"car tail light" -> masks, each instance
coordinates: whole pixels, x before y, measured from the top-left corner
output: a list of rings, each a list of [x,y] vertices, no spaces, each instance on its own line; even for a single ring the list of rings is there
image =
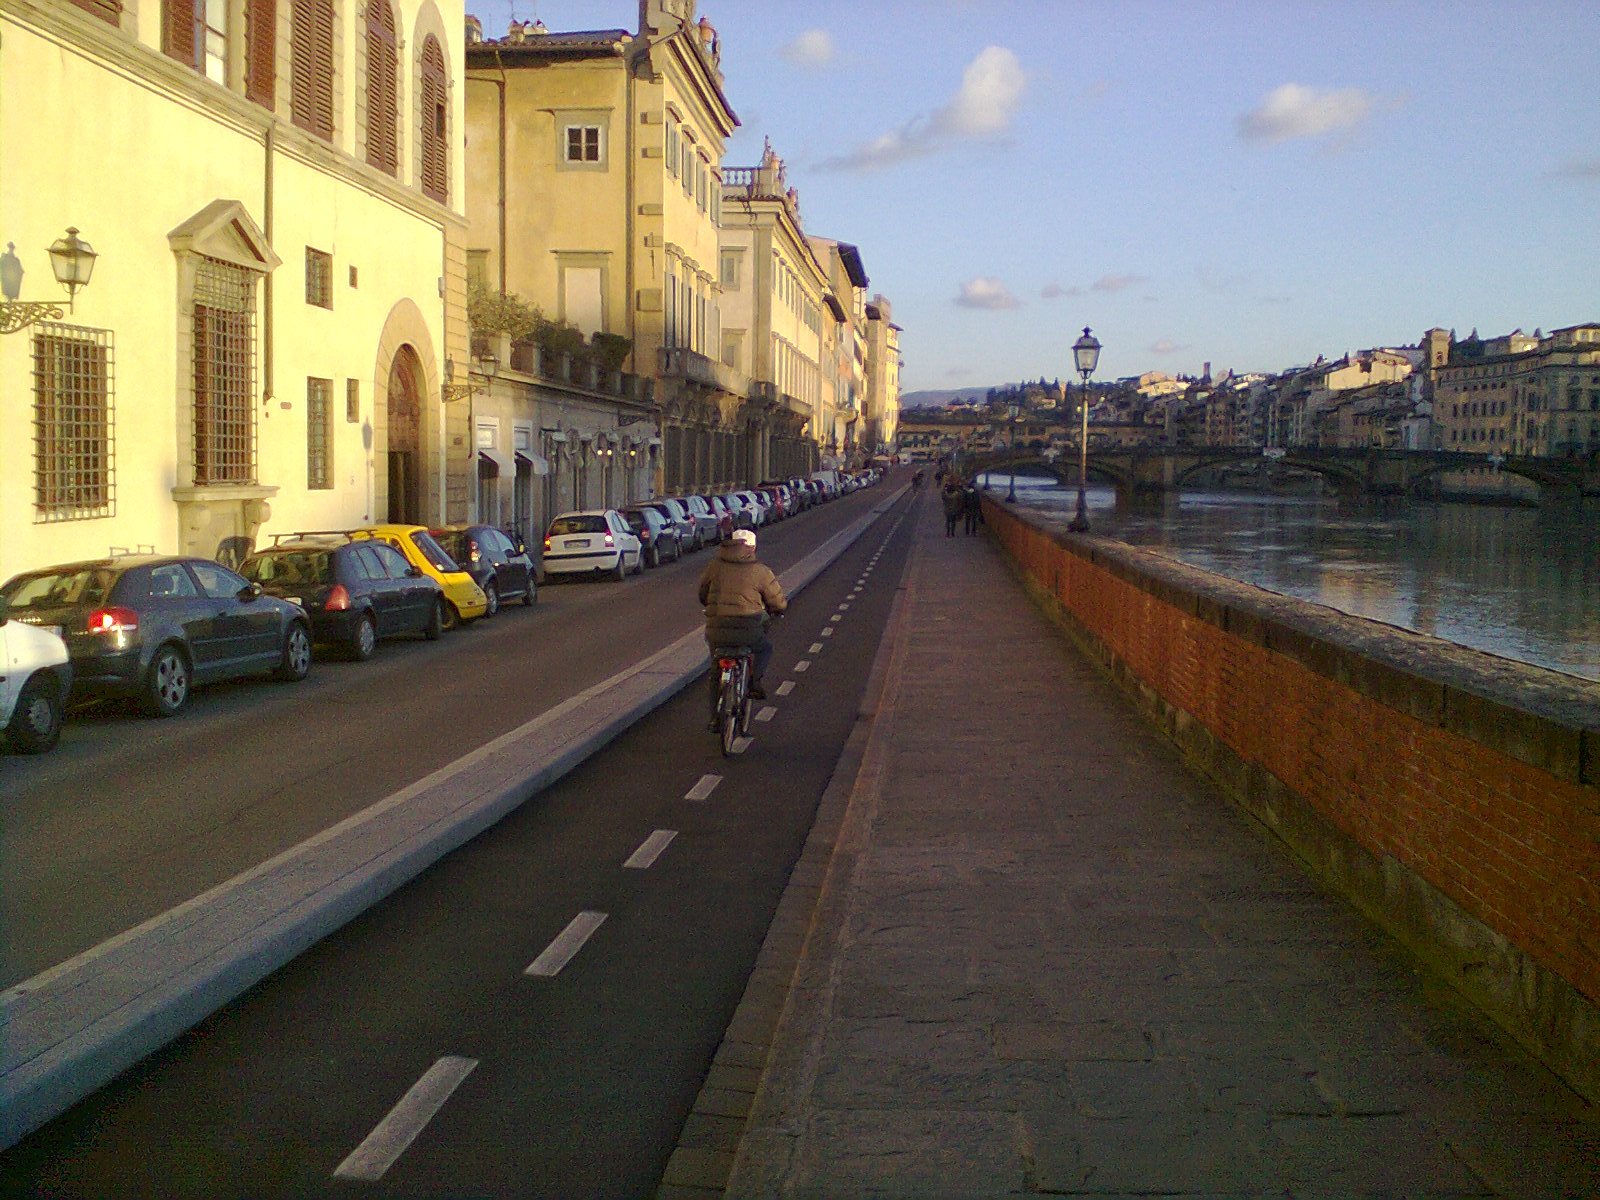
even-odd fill
[[[469,540],[469,558],[472,563],[478,563],[481,558],[479,543],[475,540]]]
[[[608,532],[604,536],[604,545],[608,547],[614,546],[614,535]]]
[[[139,619],[137,613],[130,609],[119,607],[108,607],[92,611],[87,618],[87,631],[93,634],[128,632],[137,632],[139,625]]]
[[[551,539],[547,536],[543,542],[543,549],[547,554],[551,549]]]
[[[350,596],[346,588],[342,585],[335,585],[329,594],[323,606],[326,611],[347,611],[350,607]]]

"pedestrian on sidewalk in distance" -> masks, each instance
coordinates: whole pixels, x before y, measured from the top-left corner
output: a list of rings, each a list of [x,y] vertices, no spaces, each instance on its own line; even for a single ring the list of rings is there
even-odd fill
[[[963,492],[965,523],[965,533],[970,536],[976,534],[978,525],[982,519],[980,495],[974,480],[967,480]]]
[[[698,598],[705,611],[705,640],[713,652],[720,646],[751,646],[753,653],[753,672],[749,694],[752,699],[766,699],[762,680],[774,649],[766,631],[769,616],[780,616],[788,606],[782,587],[770,568],[756,560],[757,539],[754,530],[738,529],[721,545],[699,580]],[[716,671],[712,672],[713,706],[715,702]]]
[[[966,503],[963,490],[957,478],[952,475],[945,481],[942,492],[942,500],[946,522],[946,537],[954,537],[957,523],[964,513]]]

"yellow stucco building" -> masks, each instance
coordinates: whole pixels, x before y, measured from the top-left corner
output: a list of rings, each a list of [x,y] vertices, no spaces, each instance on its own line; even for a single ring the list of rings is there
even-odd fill
[[[466,364],[461,5],[429,0],[0,0],[0,231],[7,331],[0,340],[0,574],[138,547],[230,557],[271,532],[394,519],[433,521],[467,515],[466,417],[443,396],[446,360]],[[37,306],[64,299],[44,252],[71,227],[96,251],[91,279],[60,315]]]

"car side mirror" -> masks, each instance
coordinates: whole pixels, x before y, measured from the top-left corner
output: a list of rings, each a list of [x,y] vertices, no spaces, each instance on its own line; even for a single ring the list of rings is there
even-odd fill
[[[422,576],[423,572],[418,568],[413,566],[414,567],[408,567],[405,573],[407,577],[416,578]]]
[[[9,602],[0,596],[0,626],[4,626],[7,622],[9,618]]]
[[[236,594],[237,599],[244,602],[249,602],[259,599],[262,594],[262,590],[259,584],[254,583],[250,583],[240,589]]]

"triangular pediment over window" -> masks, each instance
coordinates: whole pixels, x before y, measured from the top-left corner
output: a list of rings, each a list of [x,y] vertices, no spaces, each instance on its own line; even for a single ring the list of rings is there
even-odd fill
[[[273,251],[266,237],[240,201],[219,199],[211,203],[169,233],[169,243],[175,253],[192,253],[219,260],[254,272],[265,273],[274,270],[282,261]]]

